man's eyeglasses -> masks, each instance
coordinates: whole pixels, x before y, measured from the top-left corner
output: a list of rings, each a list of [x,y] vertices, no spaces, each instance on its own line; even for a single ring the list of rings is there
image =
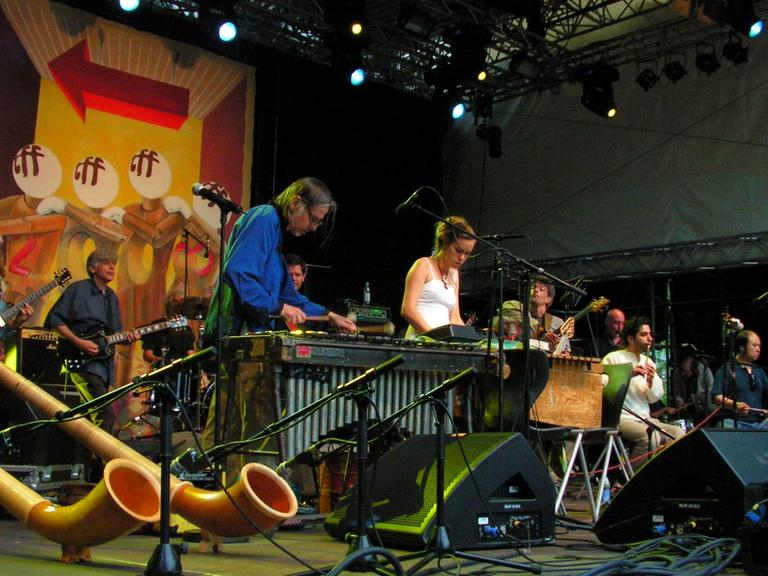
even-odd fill
[[[307,210],[310,221],[311,224],[315,226],[320,226],[323,222],[323,217],[318,218],[314,213],[313,215],[310,205],[306,199],[302,198],[302,202],[303,202]]]

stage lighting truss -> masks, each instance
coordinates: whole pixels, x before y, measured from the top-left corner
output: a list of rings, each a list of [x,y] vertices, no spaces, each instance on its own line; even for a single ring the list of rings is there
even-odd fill
[[[582,93],[581,104],[595,114],[602,117],[613,118],[617,113],[612,84],[620,79],[618,70],[604,61],[600,61],[586,66],[577,71],[573,80],[582,84]]]
[[[714,45],[697,44],[696,49],[696,56],[695,63],[697,68],[709,76],[718,70],[722,66],[716,56]]]

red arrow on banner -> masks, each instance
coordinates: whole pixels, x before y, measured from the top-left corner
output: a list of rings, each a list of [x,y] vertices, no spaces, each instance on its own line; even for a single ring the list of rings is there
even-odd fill
[[[80,117],[84,122],[87,108],[93,109],[174,129],[180,128],[188,117],[189,99],[189,90],[184,88],[95,64],[91,62],[87,42],[84,40],[50,62],[49,68],[56,82]]]

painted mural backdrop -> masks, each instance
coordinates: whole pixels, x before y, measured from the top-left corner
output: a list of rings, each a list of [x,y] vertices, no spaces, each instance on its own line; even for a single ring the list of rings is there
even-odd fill
[[[250,186],[254,81],[253,69],[189,46],[144,33],[44,0],[0,0],[0,72],[5,87],[0,92],[0,257],[6,288],[4,300],[12,302],[50,281],[58,268],[67,267],[75,280],[86,277],[85,259],[94,248],[112,249],[118,256],[117,277],[112,286],[120,299],[124,327],[139,327],[166,317],[168,304],[189,316],[195,330],[200,329],[193,317],[205,312],[218,271],[220,217],[218,207],[190,193],[193,183],[204,182],[238,203],[247,203]],[[147,370],[139,345],[118,347],[118,385]],[[139,399],[128,398],[116,407],[129,435],[149,432],[130,423],[146,409]],[[35,304],[35,314],[26,325],[39,327],[59,293],[57,289]]]

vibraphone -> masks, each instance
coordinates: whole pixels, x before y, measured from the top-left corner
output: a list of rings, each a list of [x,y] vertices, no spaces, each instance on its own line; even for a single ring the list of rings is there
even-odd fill
[[[225,338],[223,361],[259,363],[261,371],[271,374],[274,386],[275,404],[287,415],[293,414],[336,389],[340,385],[358,376],[365,370],[399,354],[403,354],[404,362],[394,369],[377,377],[372,383],[372,403],[368,418],[387,418],[452,375],[471,366],[483,370],[485,354],[465,345],[438,343],[425,344],[384,337],[368,337],[305,332],[298,336],[287,333],[275,333]],[[308,448],[326,434],[354,423],[357,418],[355,402],[345,397],[337,397],[303,420],[296,423],[278,436],[278,449],[283,462]],[[434,433],[429,405],[425,403],[406,415],[398,425],[414,435]],[[448,406],[452,406],[452,394],[448,394]]]

